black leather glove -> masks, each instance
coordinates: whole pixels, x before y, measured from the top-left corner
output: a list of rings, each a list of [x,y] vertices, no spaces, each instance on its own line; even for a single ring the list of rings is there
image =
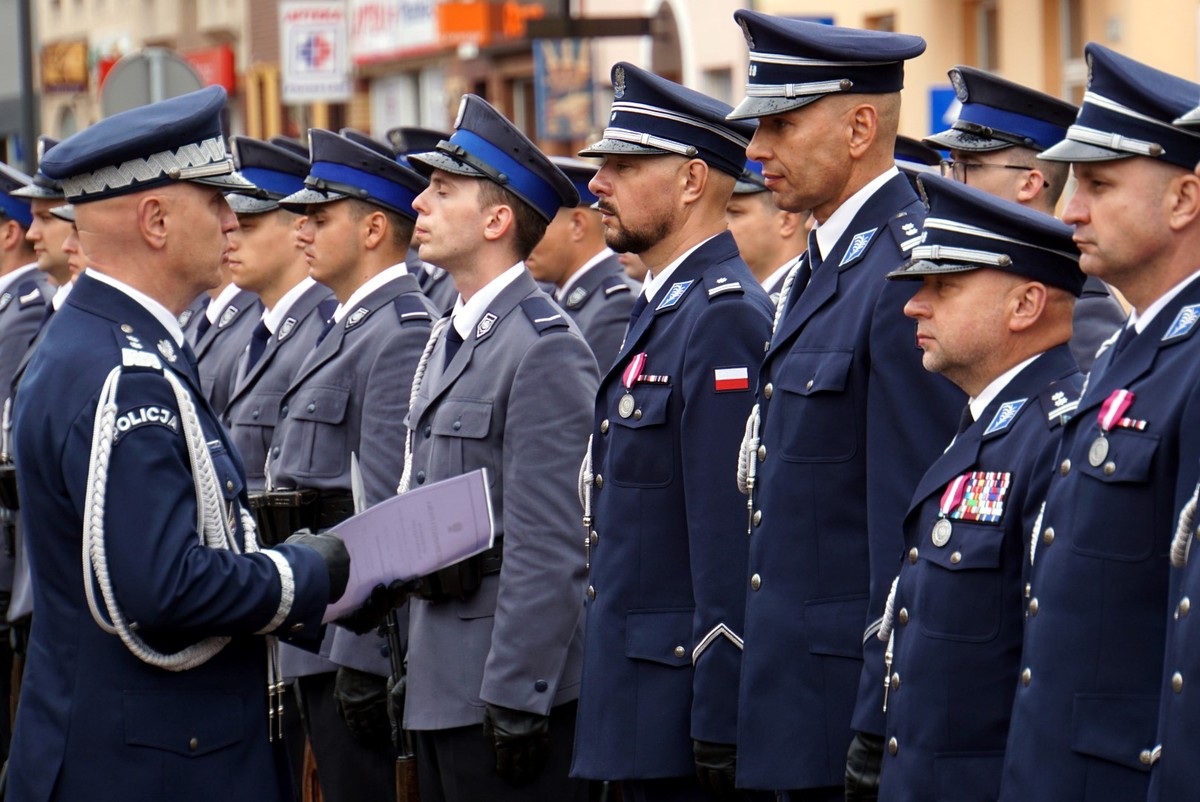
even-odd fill
[[[860,732],[856,734],[849,748],[845,773],[845,793],[846,802],[875,802],[878,797],[881,767],[883,756],[884,740],[882,736]]]
[[[385,623],[387,617],[397,608],[403,605],[418,586],[418,581],[396,580],[387,585],[380,583],[375,586],[362,606],[335,620],[336,624],[360,635],[375,630]]]
[[[549,750],[549,720],[548,716],[487,704],[483,724],[483,732],[494,754],[496,771],[511,784],[518,787],[529,784],[537,778],[546,763]]]
[[[389,721],[387,679],[376,675],[349,667],[343,666],[338,668],[335,679],[334,697],[338,711],[354,739],[365,746],[378,749],[386,749],[391,743],[391,725]]]
[[[306,546],[317,552],[325,562],[330,582],[330,603],[334,602],[344,593],[348,583],[350,568],[350,556],[341,538],[332,532],[316,534],[310,532],[300,531],[287,538],[286,543]]]
[[[735,781],[737,750],[736,745],[693,740],[693,751],[696,773],[702,787],[706,789],[711,798],[725,802],[736,802],[744,797],[735,789]]]
[[[390,726],[392,743],[398,753],[402,751],[403,745],[402,727],[403,723],[403,714],[406,690],[406,675],[401,675],[398,680],[394,677],[390,676],[386,679],[387,687],[388,703],[387,710]]]

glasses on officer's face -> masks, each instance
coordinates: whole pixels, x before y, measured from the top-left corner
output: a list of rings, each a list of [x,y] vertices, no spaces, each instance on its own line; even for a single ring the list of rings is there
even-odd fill
[[[939,162],[942,177],[950,177],[954,180],[961,183],[967,183],[968,171],[984,168],[1000,168],[1014,170],[1028,171],[1035,168],[1026,165],[1006,164],[974,162],[967,162],[949,159],[944,159]]]

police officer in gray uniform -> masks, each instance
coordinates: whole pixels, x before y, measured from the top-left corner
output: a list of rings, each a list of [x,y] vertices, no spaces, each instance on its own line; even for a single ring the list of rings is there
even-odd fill
[[[571,180],[580,196],[580,203],[573,208],[561,208],[548,226],[545,236],[525,261],[530,273],[538,282],[549,282],[555,286],[553,297],[573,318],[591,347],[600,367],[605,369],[612,364],[624,338],[636,290],[641,287],[627,277],[616,253],[606,246],[600,212],[593,206],[598,199],[588,188],[588,183],[596,173],[596,165],[578,159],[552,156],[551,161]]]
[[[230,279],[219,291],[215,291],[205,311],[196,324],[194,349],[199,363],[203,393],[217,412],[225,410],[234,381],[239,357],[248,344],[252,330],[262,315],[262,305],[257,296],[236,286],[228,275],[227,267],[222,266],[222,277]]]
[[[598,379],[595,360],[576,326],[536,285],[522,263],[558,210],[579,202],[573,184],[522,134],[480,97],[466,94],[460,107],[455,133],[432,152],[410,156],[412,163],[432,169],[430,188],[415,201],[421,257],[442,266],[452,275],[461,296],[449,320],[439,321],[415,378],[408,426],[411,445],[401,491],[485,467],[490,481],[497,542],[493,550],[430,577],[422,597],[411,600],[405,728],[415,732],[422,798],[426,802],[533,800],[567,802],[586,798],[586,784],[567,778],[580,676],[584,567],[575,479],[586,442]]]
[[[410,255],[409,263],[423,290],[441,313],[448,313],[459,295],[451,276],[442,268],[430,263],[426,263],[420,260],[415,243]],[[395,150],[398,159],[403,164],[408,164],[407,157],[412,154],[433,151],[440,142],[448,139],[450,134],[436,130],[413,126],[403,126],[391,129],[386,134],[386,138]]]
[[[311,167],[303,189],[282,200],[281,205],[308,215],[301,234],[312,277],[333,291],[340,304],[282,398],[268,462],[267,490],[279,495],[304,494],[300,522],[314,529],[330,528],[359,509],[394,495],[402,470],[405,417],[414,368],[426,343],[435,312],[404,264],[415,216],[410,203],[427,184],[421,176],[376,151],[328,131],[310,131]],[[293,660],[295,650],[284,655],[284,673],[299,676],[300,698],[325,800],[390,798],[394,785],[386,703],[386,679],[391,667],[385,642],[374,633],[356,637],[340,629],[327,637],[321,652],[329,661]],[[353,463],[361,466],[361,492],[355,492]]]

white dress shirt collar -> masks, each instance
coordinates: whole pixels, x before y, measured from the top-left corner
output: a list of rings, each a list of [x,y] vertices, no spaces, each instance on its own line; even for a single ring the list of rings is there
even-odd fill
[[[183,331],[178,322],[177,316],[173,314],[163,305],[149,296],[111,276],[88,267],[85,271],[87,275],[123,293],[141,306],[155,318],[171,335],[177,347],[184,347],[184,336]]]
[[[867,184],[840,205],[826,221],[815,228],[816,238],[822,259],[829,254],[845,233],[861,209],[880,188],[893,178],[900,174],[898,169],[894,166]]]
[[[235,296],[242,290],[231,281],[215,298],[210,299],[205,311],[205,314],[210,324],[216,324],[225,308],[230,304]]]
[[[669,280],[674,271],[696,250],[717,235],[713,235],[699,242],[684,253],[658,273],[652,276],[648,272],[643,288],[647,301],[651,301],[659,291]]]
[[[344,304],[340,304],[334,311],[333,318],[335,322],[340,323],[351,310],[358,305],[374,292],[386,284],[407,274],[407,265],[402,262],[387,268],[366,281],[356,289]]]
[[[465,341],[472,332],[476,325],[499,294],[519,277],[526,269],[522,260],[502,273],[476,292],[469,301],[464,302],[460,294],[454,306],[451,320],[457,332]]]
[[[316,281],[309,276],[305,276],[301,281],[282,296],[272,309],[265,311],[262,317],[262,321],[270,334],[274,335],[285,317],[295,303],[312,287],[316,285]]]

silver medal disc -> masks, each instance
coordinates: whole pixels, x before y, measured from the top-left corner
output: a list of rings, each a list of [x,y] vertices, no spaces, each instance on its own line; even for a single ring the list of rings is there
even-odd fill
[[[633,396],[627,392],[620,400],[618,406],[618,413],[623,418],[628,418],[632,415],[636,405]]]
[[[940,547],[944,547],[950,540],[952,529],[952,523],[947,519],[941,517],[934,525],[932,529],[932,541],[935,546]]]
[[[1092,443],[1089,449],[1088,455],[1089,463],[1094,467],[1098,467],[1104,463],[1109,451],[1109,443],[1104,435],[1099,435]]]

